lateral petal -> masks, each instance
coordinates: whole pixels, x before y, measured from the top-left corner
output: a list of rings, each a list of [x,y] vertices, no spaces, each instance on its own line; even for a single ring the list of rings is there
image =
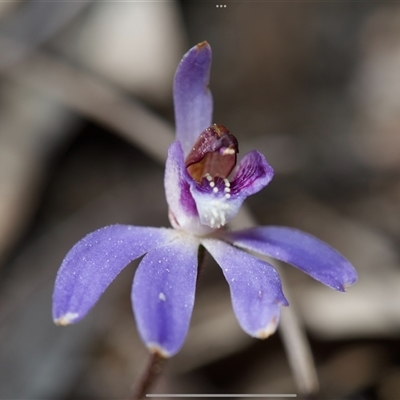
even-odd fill
[[[224,233],[224,238],[236,246],[260,253],[288,263],[298,268],[320,282],[338,291],[345,291],[346,287],[354,284],[357,280],[357,274],[353,266],[338,252],[327,244],[323,242],[311,235],[293,228],[274,226],[264,226],[238,231]]]
[[[162,247],[157,248],[149,252],[143,259],[136,272],[132,289],[132,302],[137,326],[142,339],[150,351],[159,353],[164,357],[170,357],[177,353],[182,346],[188,330],[194,302],[197,273],[197,256],[199,244],[198,240],[182,232],[180,238]]]
[[[275,332],[279,319],[281,305],[289,305],[282,291],[281,281],[278,274],[271,265],[250,255],[245,252],[219,240],[213,239],[202,239],[202,244],[213,257],[220,266],[229,285],[234,312],[243,330],[250,335],[259,338],[265,338]]]
[[[125,225],[112,225],[100,229],[89,234],[73,246],[64,259],[57,275],[53,295],[53,319],[57,325],[66,325],[77,322],[83,318],[94,305],[108,286],[122,270],[126,266],[133,260],[141,256],[151,249],[164,245],[174,239],[176,235],[172,229],[146,227],[140,227]]]
[[[257,151],[253,150],[245,155],[238,166],[238,167],[231,180],[231,196],[239,196],[245,198],[259,191],[269,184],[273,177],[274,173],[273,168],[268,163],[263,155]]]

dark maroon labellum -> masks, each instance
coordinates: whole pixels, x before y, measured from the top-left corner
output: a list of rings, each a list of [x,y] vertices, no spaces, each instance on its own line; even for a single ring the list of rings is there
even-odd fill
[[[185,163],[188,171],[192,178],[199,183],[207,173],[213,178],[218,177],[227,178],[236,164],[236,156],[239,151],[237,139],[222,125],[218,124],[214,124],[202,132],[187,157]]]

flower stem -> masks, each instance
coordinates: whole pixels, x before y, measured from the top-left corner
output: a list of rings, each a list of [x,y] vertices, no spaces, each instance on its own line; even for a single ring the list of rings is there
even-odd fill
[[[146,369],[140,378],[137,385],[133,395],[132,400],[139,400],[144,398],[161,374],[166,361],[166,359],[158,353],[154,353],[150,355],[150,360],[148,365]]]
[[[200,276],[204,270],[205,265],[207,261],[207,254],[208,254],[205,248],[201,245],[199,246],[198,255],[198,267],[197,284],[198,284]]]

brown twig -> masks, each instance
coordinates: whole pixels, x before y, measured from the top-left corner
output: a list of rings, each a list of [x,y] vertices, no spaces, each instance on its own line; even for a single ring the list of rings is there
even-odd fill
[[[172,128],[169,124],[135,100],[129,97],[121,90],[103,80],[99,79],[59,61],[41,52],[37,52],[24,62],[16,65],[12,69],[1,72],[5,77],[33,88],[72,108],[80,114],[108,127],[113,131],[136,145],[158,162],[164,163],[167,155],[168,146],[174,141],[174,133]]]
[[[138,383],[133,395],[132,400],[139,400],[144,398],[151,388],[154,385],[161,374],[164,366],[167,360],[158,353],[154,353],[150,355],[150,360],[148,365],[146,369],[140,378],[139,377]]]

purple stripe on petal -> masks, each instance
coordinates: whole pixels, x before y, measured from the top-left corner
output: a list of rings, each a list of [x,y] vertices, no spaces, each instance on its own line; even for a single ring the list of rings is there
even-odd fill
[[[200,185],[192,180],[190,183],[190,190],[195,202],[201,223],[209,226],[213,228],[219,228],[229,222],[237,213],[244,200],[250,195],[262,190],[269,183],[273,176],[273,170],[267,162],[262,154],[256,151],[252,151],[244,156],[230,183],[227,179],[217,178],[212,181],[212,187],[205,178]]]
[[[345,291],[346,287],[355,283],[357,279],[357,274],[354,268],[343,256],[330,246],[309,234],[303,232],[292,228],[283,227],[267,226],[238,231],[234,232],[224,233],[224,238],[237,246],[263,254],[291,264],[327,286],[339,291]]]
[[[197,273],[197,257],[199,242],[191,236],[183,234],[178,239],[165,246],[149,252],[143,259],[136,272],[132,292],[132,300],[135,317],[138,329],[143,341],[152,352],[157,352],[166,357],[170,357],[177,353],[183,344],[188,331],[191,316],[194,302]]]
[[[239,165],[231,181],[231,196],[242,196],[245,198],[263,189],[271,180],[273,178],[274,172],[272,168],[268,163],[263,155],[257,151],[253,150],[244,156]]]
[[[77,322],[82,319],[98,300],[100,296],[123,268],[133,260],[141,256],[151,249],[166,244],[175,238],[176,234],[173,230],[162,228],[140,227],[125,225],[112,225],[100,229],[89,234],[73,246],[64,259],[57,275],[53,296],[53,318],[56,324],[63,325]]]
[[[196,204],[199,217],[202,224],[210,226],[212,228],[219,228],[229,222],[238,212],[240,207],[245,199],[250,195],[259,191],[269,183],[273,176],[273,169],[269,165],[262,154],[256,151],[253,151],[244,156],[237,169],[231,182],[226,179],[218,178],[209,183],[206,178],[199,184],[194,181],[190,181],[190,191]]]
[[[186,156],[198,137],[212,122],[212,117],[213,105],[212,96],[208,86],[210,73],[211,61],[211,48],[207,42],[202,42],[191,49],[184,55],[177,69],[174,80],[173,91],[176,126],[176,139],[182,143],[183,149]]]
[[[250,335],[259,338],[265,338],[275,332],[278,323],[281,305],[289,305],[283,294],[279,275],[271,265],[252,256],[239,249],[221,241],[213,239],[203,239],[202,243],[220,266],[230,287],[233,308],[237,318],[243,330]]]

